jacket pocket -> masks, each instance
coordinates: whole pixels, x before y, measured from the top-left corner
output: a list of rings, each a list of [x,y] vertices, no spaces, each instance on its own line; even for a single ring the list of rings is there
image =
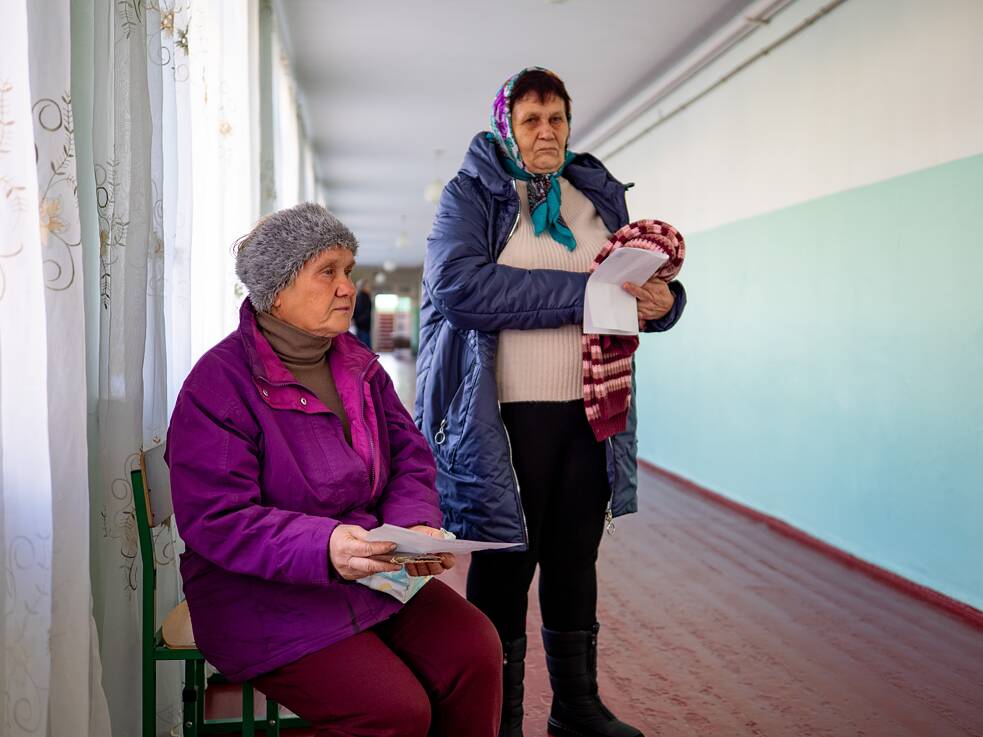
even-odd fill
[[[468,398],[473,387],[476,364],[474,353],[462,332],[445,325],[435,351],[424,394],[423,431],[437,460],[445,467],[450,463],[463,428]]]
[[[430,440],[435,453],[452,460],[454,450],[459,442],[465,419],[464,406],[465,399],[469,391],[469,382],[466,376],[453,396],[438,423]]]

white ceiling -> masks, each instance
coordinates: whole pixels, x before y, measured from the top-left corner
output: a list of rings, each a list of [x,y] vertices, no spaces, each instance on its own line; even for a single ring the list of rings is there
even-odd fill
[[[445,182],[456,173],[472,135],[487,128],[492,97],[507,77],[529,64],[548,67],[562,76],[573,99],[571,148],[577,151],[577,141],[628,98],[745,8],[751,0],[500,0],[480,3],[462,0],[279,0],[276,9],[299,88],[304,118],[316,153],[318,173],[330,208],[355,231],[361,243],[359,262],[377,265],[388,259],[407,266],[421,263],[434,207],[423,199],[423,188],[436,176]],[[404,214],[409,244],[397,250],[396,243]],[[443,149],[436,172],[434,149]]]

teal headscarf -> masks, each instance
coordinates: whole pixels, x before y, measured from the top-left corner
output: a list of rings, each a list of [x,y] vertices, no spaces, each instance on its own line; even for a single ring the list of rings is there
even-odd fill
[[[561,190],[558,179],[567,164],[576,155],[567,150],[563,162],[557,171],[543,174],[534,174],[526,170],[515,138],[511,120],[512,92],[517,81],[526,73],[532,71],[541,71],[556,77],[552,72],[540,67],[528,67],[509,78],[499,90],[494,100],[491,118],[491,132],[487,137],[496,143],[502,154],[503,165],[510,176],[528,183],[528,199],[530,212],[536,236],[547,230],[551,237],[572,252],[577,246],[572,232],[564,221],[560,212],[561,204]]]

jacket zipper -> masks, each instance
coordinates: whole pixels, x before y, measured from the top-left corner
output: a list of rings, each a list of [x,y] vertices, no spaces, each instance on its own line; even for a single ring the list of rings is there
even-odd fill
[[[510,437],[507,428],[501,415],[501,402],[498,403],[500,420],[507,439],[509,454],[509,464],[512,471],[515,487],[516,501],[522,520],[524,540],[527,546],[529,542],[528,527],[526,518],[522,504],[519,484],[513,461],[512,448]],[[521,212],[521,204],[518,193],[517,182],[513,179],[512,184],[516,197],[517,210],[514,221],[505,242],[506,245],[516,231],[520,220]]]
[[[501,403],[498,401],[499,417],[507,441],[509,454],[509,465],[512,472],[515,488],[516,503],[521,517],[524,542],[528,548],[529,541],[528,526],[522,503],[518,479],[512,459],[513,455],[510,436],[501,415]],[[515,200],[517,205],[515,218],[509,232],[498,252],[498,256],[514,234],[519,224],[521,213],[521,203],[519,199],[516,181],[512,179],[512,186],[515,193]],[[434,438],[438,445],[442,443],[445,438],[443,431],[447,421],[446,417],[442,422]],[[442,438],[438,443],[438,435]]]
[[[360,633],[362,629],[358,621],[357,615],[348,595],[348,591],[346,587],[341,587],[341,591],[347,608],[349,613],[350,619],[352,625],[353,633],[356,634]]]
[[[518,196],[516,180],[512,179],[512,184],[514,191],[515,189],[517,206],[516,216],[508,235],[504,242],[502,250],[504,250],[504,247],[508,242],[517,229],[519,223],[521,212],[521,203]]]
[[[513,461],[512,448],[510,437],[507,428],[501,415],[501,402],[498,403],[500,422],[505,433],[508,446],[509,456],[509,466],[512,471],[515,487],[515,495],[518,509],[520,513],[522,522],[523,529],[524,543],[528,546],[529,542],[528,527],[526,518],[522,504],[519,484]]]
[[[366,366],[362,371],[359,382],[359,389],[362,400],[360,404],[362,426],[368,429],[368,425],[366,417],[366,408],[367,402],[365,398],[364,385],[366,376],[370,368],[377,359],[374,357]],[[370,497],[373,497],[375,493],[375,448],[371,432],[367,433],[370,453],[369,458],[368,470],[370,485]]]
[[[361,392],[360,413],[363,426],[367,428],[366,414],[365,410],[367,404],[364,393],[364,387],[365,379],[369,370],[377,359],[377,356],[370,361],[362,371],[359,380],[359,391]],[[368,473],[370,484],[370,494],[374,496],[375,476],[375,446],[370,432],[368,438],[370,454],[369,456]],[[264,378],[262,380],[271,386],[282,387],[293,386],[296,382],[274,382]]]

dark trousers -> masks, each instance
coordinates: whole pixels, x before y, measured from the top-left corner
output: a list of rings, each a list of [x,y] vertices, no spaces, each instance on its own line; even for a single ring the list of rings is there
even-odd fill
[[[439,580],[430,580],[397,614],[376,626],[255,679],[253,683],[261,691],[312,723],[317,737],[341,736],[440,737],[495,737],[498,733],[502,699],[502,648],[495,631],[485,616]]]
[[[564,402],[526,402],[502,403],[501,412],[509,437],[529,534],[529,549],[523,553],[486,551],[473,554],[467,582],[467,597],[493,621],[504,642],[525,635],[528,593],[537,563],[540,567],[539,590],[543,626],[556,631],[588,630],[595,624],[597,599],[596,561],[610,495],[604,443],[597,442],[586,418],[583,400]]]

